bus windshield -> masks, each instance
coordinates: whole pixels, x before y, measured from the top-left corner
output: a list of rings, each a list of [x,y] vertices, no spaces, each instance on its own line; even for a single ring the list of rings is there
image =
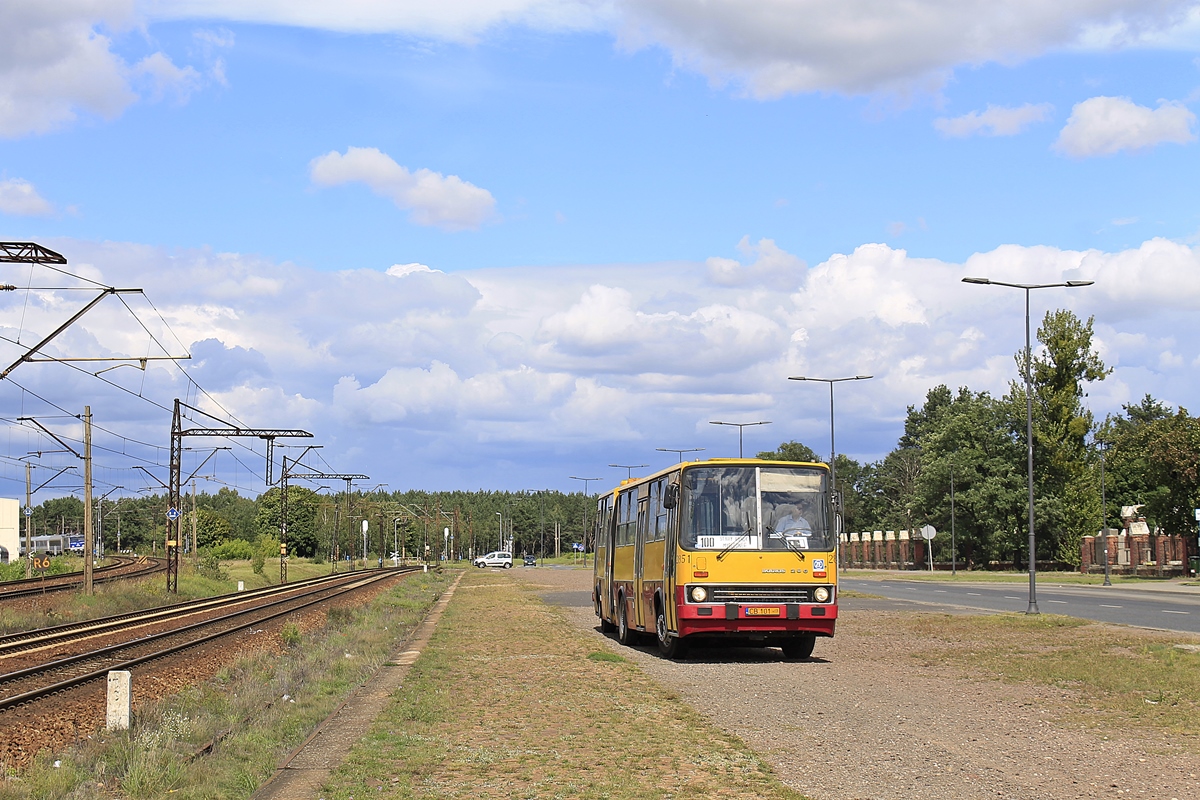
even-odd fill
[[[824,470],[802,467],[764,466],[723,466],[686,468],[682,477],[682,546],[690,550],[830,550],[834,545],[829,523],[826,474]]]

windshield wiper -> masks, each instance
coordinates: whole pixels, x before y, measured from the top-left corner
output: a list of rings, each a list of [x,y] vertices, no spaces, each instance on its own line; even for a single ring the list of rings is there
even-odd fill
[[[716,557],[719,562],[725,557],[745,538],[752,533],[748,512],[746,518],[746,525],[744,530],[739,534],[737,538],[721,551]]]
[[[798,548],[792,545],[785,535],[784,540],[785,547],[795,554],[801,561],[806,561],[806,556],[804,552]]]
[[[785,548],[796,554],[801,561],[805,561],[806,557],[805,553],[792,545],[785,533],[779,536],[782,540]],[[767,536],[778,533],[774,528],[768,525],[764,525],[764,531]]]

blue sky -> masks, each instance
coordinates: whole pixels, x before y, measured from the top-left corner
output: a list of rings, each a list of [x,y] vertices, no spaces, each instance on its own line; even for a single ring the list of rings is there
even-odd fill
[[[1097,279],[1096,288],[1039,295],[1040,309],[1063,306],[1097,318],[1098,344],[1116,374],[1088,394],[1100,415],[1146,393],[1195,409],[1197,239],[1195,106],[1200,99],[1200,4],[1186,0],[1074,0],[1051,9],[1029,0],[984,3],[923,0],[902,6],[823,0],[587,2],[583,0],[463,0],[442,3],[75,0],[46,9],[34,1],[5,7],[0,20],[30,44],[0,58],[0,239],[43,242],[104,283],[140,287],[193,361],[185,367],[222,407],[250,426],[310,427],[332,468],[368,473],[393,488],[570,488],[569,475],[617,476],[607,463],[657,463],[656,447],[701,447],[726,456],[731,436],[707,421],[743,417],[774,421],[747,438],[747,450],[796,439],[827,448],[827,393],[785,381],[794,373],[875,373],[839,396],[838,449],[871,460],[893,447],[906,408],[939,382],[1004,392],[1022,336],[1020,296],[957,283],[984,268],[1001,280]],[[123,421],[114,430],[143,442],[166,439],[161,412],[103,386],[93,404]],[[83,405],[87,385],[53,365],[27,364],[22,384],[65,409]],[[68,306],[39,295],[41,319],[13,294],[0,319],[14,340],[54,329]],[[140,354],[146,347],[114,317],[111,342],[89,328],[88,354]],[[183,393],[184,378],[162,364],[138,385],[160,405]],[[16,424],[7,456],[23,456],[31,433]],[[2,415],[29,402],[9,389]]]

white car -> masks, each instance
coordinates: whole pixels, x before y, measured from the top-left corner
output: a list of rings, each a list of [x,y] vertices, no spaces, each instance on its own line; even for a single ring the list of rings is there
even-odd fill
[[[475,566],[480,568],[493,567],[499,567],[507,569],[513,567],[513,558],[511,553],[503,551],[495,551],[476,558],[473,562]]]

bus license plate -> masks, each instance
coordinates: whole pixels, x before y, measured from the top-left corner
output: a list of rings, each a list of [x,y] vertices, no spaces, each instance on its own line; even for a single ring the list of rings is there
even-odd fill
[[[746,609],[746,616],[780,616],[780,611],[778,607],[751,607]]]

